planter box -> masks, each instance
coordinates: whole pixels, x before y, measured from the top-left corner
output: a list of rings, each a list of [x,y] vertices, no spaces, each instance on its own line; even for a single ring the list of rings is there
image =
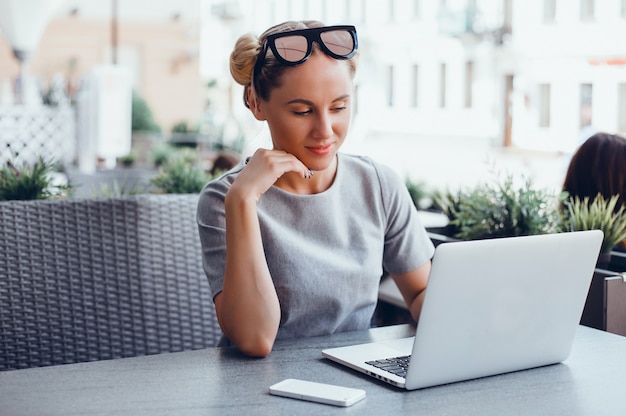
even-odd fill
[[[208,284],[202,268],[200,243],[195,219],[198,195],[142,195],[129,197],[54,201],[22,201],[0,202],[0,309],[0,370],[23,368],[214,347],[221,334],[216,318]]]
[[[581,319],[581,324],[598,329],[617,334],[626,336],[626,275],[621,274],[617,271],[608,270],[596,268],[592,280],[586,302]]]
[[[619,276],[608,277],[604,280],[605,312],[604,321],[605,331],[626,336],[626,275]]]
[[[614,250],[611,253],[610,261],[609,262],[608,269],[614,271],[622,273],[626,271],[626,252]]]

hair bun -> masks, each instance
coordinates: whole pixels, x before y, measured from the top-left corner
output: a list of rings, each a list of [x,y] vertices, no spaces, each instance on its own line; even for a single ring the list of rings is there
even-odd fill
[[[244,34],[238,39],[230,56],[230,71],[233,78],[238,84],[245,86],[251,84],[252,80],[254,66],[259,52],[260,46],[258,37],[252,34]]]

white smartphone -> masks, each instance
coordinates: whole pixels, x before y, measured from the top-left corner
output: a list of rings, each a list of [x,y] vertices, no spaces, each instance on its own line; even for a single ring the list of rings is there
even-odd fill
[[[365,390],[302,380],[296,379],[286,379],[269,387],[270,394],[281,396],[310,401],[338,406],[350,406],[365,398],[366,394]]]

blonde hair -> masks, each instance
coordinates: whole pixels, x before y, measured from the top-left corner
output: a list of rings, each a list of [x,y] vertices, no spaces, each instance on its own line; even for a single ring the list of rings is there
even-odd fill
[[[259,98],[268,101],[271,90],[280,86],[282,73],[287,67],[279,63],[268,48],[266,52],[264,64],[255,79],[254,74],[254,68],[261,52],[266,38],[272,34],[307,28],[324,27],[323,22],[308,20],[306,21],[287,21],[269,28],[259,37],[249,33],[239,37],[230,56],[230,71],[233,78],[237,83],[244,86],[243,97],[244,105],[249,108],[248,97],[248,91],[254,82],[254,90]],[[358,53],[353,57],[347,60],[348,66],[352,76],[356,74],[356,69]],[[314,43],[313,53],[318,53],[320,47]]]

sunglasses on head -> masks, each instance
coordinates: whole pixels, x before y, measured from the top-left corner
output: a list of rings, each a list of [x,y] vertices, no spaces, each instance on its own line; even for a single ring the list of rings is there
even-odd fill
[[[348,59],[354,56],[358,47],[358,41],[355,26],[325,26],[327,27],[310,28],[278,33],[267,36],[260,54],[255,64],[254,73],[256,79],[263,65],[268,48],[272,50],[273,55],[281,64],[289,66],[296,66],[305,62],[311,56],[314,40],[318,44],[322,51],[334,59]]]

